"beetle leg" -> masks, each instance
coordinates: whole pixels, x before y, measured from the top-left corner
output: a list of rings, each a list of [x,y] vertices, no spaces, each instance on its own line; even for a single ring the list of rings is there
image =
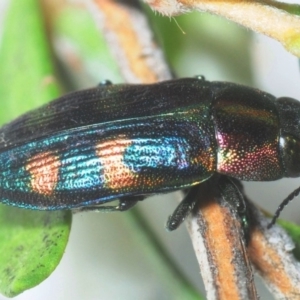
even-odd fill
[[[143,201],[146,197],[147,196],[140,195],[138,196],[125,196],[119,199],[118,198],[119,204],[117,205],[103,205],[88,206],[82,207],[75,211],[80,212],[109,212],[120,211],[120,212],[128,210],[137,204],[138,201]]]
[[[123,197],[120,199],[119,200],[119,205],[115,207],[117,211],[125,211],[132,208],[133,206],[137,204],[137,202],[144,200],[147,197],[145,196],[142,195],[138,196],[129,196]]]
[[[239,181],[233,179],[227,176],[214,177],[214,178],[211,182],[214,186],[217,181],[218,187],[218,192],[219,196],[223,197],[226,201],[228,203],[237,210],[237,212],[241,219],[245,233],[246,238],[247,237],[249,229],[248,219],[247,214],[247,208],[245,200],[242,191],[242,187]],[[175,210],[171,216],[169,217],[166,225],[166,229],[170,231],[177,229],[184,220],[191,212],[199,199],[198,190],[199,186],[194,186],[196,187],[191,188],[185,197]]]
[[[190,189],[184,198],[174,211],[169,217],[167,221],[166,228],[168,231],[172,231],[178,228],[185,219],[191,212],[195,206],[195,205],[197,201],[198,186],[195,186]]]
[[[230,204],[236,211],[240,218],[244,232],[245,238],[247,242],[249,235],[249,225],[247,211],[247,206],[243,192],[243,187],[241,183],[237,180],[233,178],[226,176],[220,176],[218,180],[218,191],[225,202]]]

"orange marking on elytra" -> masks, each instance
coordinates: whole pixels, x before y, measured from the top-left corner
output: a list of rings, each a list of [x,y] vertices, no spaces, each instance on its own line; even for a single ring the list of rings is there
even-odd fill
[[[137,179],[138,175],[128,168],[124,163],[123,159],[126,148],[132,144],[132,141],[128,139],[118,139],[104,142],[97,144],[96,149],[96,154],[99,158],[101,162],[103,168],[102,172],[105,179],[105,188],[117,189],[135,186]]]
[[[60,159],[51,152],[44,152],[35,155],[29,159],[26,166],[26,170],[30,173],[31,177],[31,186],[34,191],[40,194],[49,195],[53,192],[58,181],[58,177],[60,165]]]

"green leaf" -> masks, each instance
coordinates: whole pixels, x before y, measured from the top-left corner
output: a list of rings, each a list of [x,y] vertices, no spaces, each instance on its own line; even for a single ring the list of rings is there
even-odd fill
[[[299,262],[300,260],[300,226],[291,222],[284,220],[280,219],[276,221],[288,232],[288,233],[292,239],[295,244],[295,248],[293,251],[293,253],[295,257]]]
[[[1,204],[0,209],[0,292],[9,297],[15,296],[27,289],[31,288],[41,282],[51,274],[58,264],[64,252],[68,239],[71,220],[71,212],[50,212],[32,211],[8,207]]]
[[[300,5],[298,4],[293,4],[281,2],[276,2],[272,3],[272,7],[273,6],[286,11],[287,12],[291,14],[300,15]]]
[[[0,95],[1,99],[0,122],[2,124],[9,121],[20,114],[59,96],[59,88],[55,80],[51,56],[45,33],[38,0],[10,0],[1,24],[2,34],[0,44]],[[0,293],[10,297],[14,296],[38,284],[50,275],[61,259],[68,240],[71,223],[71,213],[67,211],[59,212],[45,212],[31,211],[0,205]]]

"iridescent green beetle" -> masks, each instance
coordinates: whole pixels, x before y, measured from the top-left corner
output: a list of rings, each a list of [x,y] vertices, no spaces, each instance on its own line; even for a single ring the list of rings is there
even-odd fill
[[[181,189],[192,188],[168,222],[168,229],[173,230],[180,224],[195,202],[193,191],[197,186],[217,173],[243,180],[266,181],[274,180],[284,177],[296,177],[300,175],[300,104],[296,100],[289,98],[275,98],[271,95],[255,89],[227,82],[209,82],[201,77],[174,80],[146,85],[136,85],[126,84],[116,85],[105,83],[93,88],[68,94],[22,116],[1,128],[0,133],[0,202],[27,209],[50,210],[72,209],[83,210],[126,210],[149,195]],[[106,202],[119,199],[119,206],[107,206]]]

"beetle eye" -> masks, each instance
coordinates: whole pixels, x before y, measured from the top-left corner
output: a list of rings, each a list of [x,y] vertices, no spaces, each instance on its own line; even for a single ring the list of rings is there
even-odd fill
[[[280,146],[282,153],[283,164],[285,169],[286,176],[289,177],[296,177],[300,176],[300,139],[291,135],[283,135],[280,139]]]

